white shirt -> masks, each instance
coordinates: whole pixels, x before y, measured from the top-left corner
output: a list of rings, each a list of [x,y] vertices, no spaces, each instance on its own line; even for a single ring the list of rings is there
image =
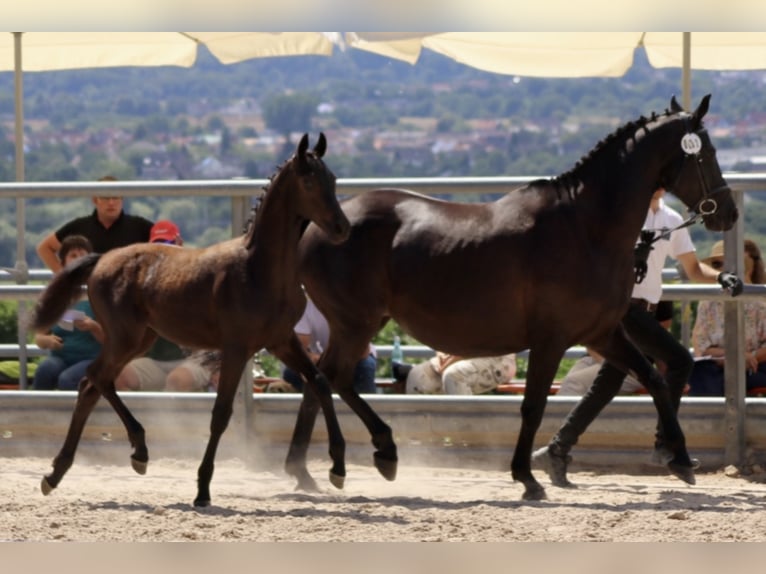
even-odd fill
[[[329,342],[330,331],[327,321],[315,305],[311,299],[307,297],[307,302],[306,307],[302,316],[296,324],[294,330],[297,334],[309,336],[310,340],[309,348],[313,353],[321,354],[326,349]],[[376,357],[376,352],[374,347],[371,343],[369,346],[369,353]]]
[[[658,304],[662,295],[662,271],[668,256],[676,259],[681,255],[696,251],[687,228],[674,230],[670,235],[670,239],[660,239],[655,242],[647,260],[647,274],[642,282],[634,285],[632,297],[645,299],[651,303]],[[650,206],[643,228],[657,231],[663,228],[674,229],[683,223],[683,217],[676,211],[665,204],[664,200],[660,197],[658,210],[654,212]]]

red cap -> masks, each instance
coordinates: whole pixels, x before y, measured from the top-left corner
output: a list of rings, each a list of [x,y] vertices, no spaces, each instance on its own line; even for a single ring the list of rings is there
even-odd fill
[[[174,223],[168,220],[162,220],[155,223],[150,232],[150,243],[159,242],[175,242],[178,237],[180,237],[180,230]]]

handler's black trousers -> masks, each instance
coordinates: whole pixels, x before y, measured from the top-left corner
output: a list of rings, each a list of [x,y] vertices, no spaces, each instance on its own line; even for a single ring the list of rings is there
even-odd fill
[[[678,411],[683,390],[687,383],[693,367],[693,360],[688,350],[666,329],[656,320],[654,315],[642,307],[632,304],[623,318],[622,323],[627,335],[641,351],[655,360],[662,361],[667,365],[665,380],[668,385],[674,409]],[[576,444],[579,437],[607,404],[616,396],[626,375],[606,360],[598,373],[592,386],[566,418],[564,423],[550,442],[551,451],[563,456]],[[661,446],[662,439],[658,424],[658,433],[655,446]]]

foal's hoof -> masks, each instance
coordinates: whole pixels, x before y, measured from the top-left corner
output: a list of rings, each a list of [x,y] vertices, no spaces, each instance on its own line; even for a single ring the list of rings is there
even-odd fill
[[[694,473],[694,466],[682,465],[674,461],[672,461],[667,464],[668,471],[675,476],[690,485],[695,485],[696,481]]]
[[[50,484],[47,477],[43,477],[41,481],[41,490],[42,494],[46,496],[50,494],[53,490],[55,488],[54,486]]]
[[[391,482],[396,479],[398,461],[396,458],[392,459],[384,457],[381,453],[375,452],[374,455],[374,465],[382,476]]]
[[[344,487],[345,481],[345,477],[335,473],[331,470],[329,473],[329,479],[332,485],[341,491]]]
[[[140,461],[133,457],[131,457],[131,465],[135,472],[141,475],[146,474],[148,463],[147,461]]]

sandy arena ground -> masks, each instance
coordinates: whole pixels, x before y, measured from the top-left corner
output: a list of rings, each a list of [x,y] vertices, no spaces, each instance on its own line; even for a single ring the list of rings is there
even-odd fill
[[[90,465],[77,460],[58,488],[45,498],[39,490],[40,478],[49,471],[51,460],[39,458],[3,458],[0,485],[0,541],[159,541],[290,541],[294,542],[361,541],[622,541],[737,541],[766,542],[766,485],[763,474],[746,477],[727,476],[724,472],[697,475],[697,486],[690,487],[669,476],[578,472],[569,476],[580,487],[574,490],[552,487],[542,470],[534,473],[547,489],[548,500],[530,503],[521,501],[522,486],[512,482],[508,472],[401,466],[396,481],[387,483],[372,466],[349,465],[345,489],[337,490],[327,481],[327,461],[312,461],[309,468],[322,489],[319,493],[295,492],[293,480],[280,472],[254,471],[237,458],[218,461],[212,483],[213,506],[194,509],[197,460],[153,459],[145,476],[136,475],[127,462],[123,465]]]

